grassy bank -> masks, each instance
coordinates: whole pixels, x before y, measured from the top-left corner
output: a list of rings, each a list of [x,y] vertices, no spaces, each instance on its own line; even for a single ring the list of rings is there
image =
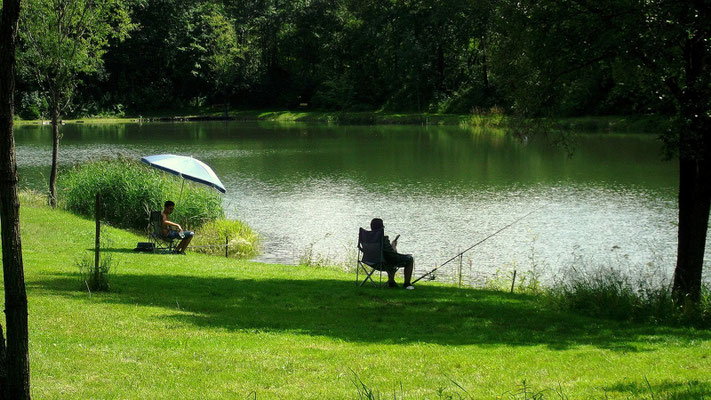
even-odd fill
[[[453,125],[475,127],[506,127],[511,125],[511,119],[497,110],[471,114],[406,113],[372,111],[366,112],[336,112],[301,110],[229,110],[226,116],[224,110],[214,107],[201,107],[162,111],[133,116],[128,118],[89,118],[64,120],[68,124],[138,123],[148,121],[173,121],[196,120],[225,119],[247,121],[302,122],[316,123],[383,125],[393,124],[412,125]],[[661,116],[604,116],[592,117],[561,118],[557,120],[557,129],[592,132],[655,133],[661,133],[670,127],[669,118]],[[36,124],[47,124],[47,121],[31,120],[33,121],[18,120],[14,122],[19,125]]]
[[[663,399],[710,398],[711,390],[711,330],[616,322],[551,311],[534,297],[425,283],[414,291],[355,288],[353,275],[334,269],[269,265],[191,253],[186,256],[135,254],[131,250],[143,237],[108,227],[105,234],[111,239],[104,251],[118,264],[108,293],[87,293],[78,280],[76,262],[93,244],[94,222],[28,202],[21,209],[24,258],[29,301],[32,386],[34,399],[98,398],[145,399],[243,398],[272,399],[357,399],[371,391],[376,398],[417,399],[463,398],[482,399],[536,398]]]

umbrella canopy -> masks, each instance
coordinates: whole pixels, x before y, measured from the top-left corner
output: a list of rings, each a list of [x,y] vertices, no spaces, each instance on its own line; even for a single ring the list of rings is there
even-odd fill
[[[186,179],[212,187],[221,192],[226,194],[226,189],[220,180],[211,168],[206,164],[201,161],[191,157],[169,154],[162,154],[143,157],[141,161],[153,167],[179,176]]]

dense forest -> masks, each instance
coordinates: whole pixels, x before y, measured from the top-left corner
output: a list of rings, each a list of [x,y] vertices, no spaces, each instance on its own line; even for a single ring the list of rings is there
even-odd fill
[[[110,23],[119,15],[130,19],[122,34],[106,35],[93,48],[98,60],[92,68],[76,68],[76,81],[62,114],[78,116],[136,114],[208,105],[248,109],[279,108],[290,109],[306,103],[311,110],[377,110],[466,113],[498,107],[506,112],[529,103],[532,98],[546,101],[534,110],[562,116],[621,114],[673,113],[669,100],[659,94],[657,86],[634,70],[639,67],[618,44],[619,34],[597,33],[597,11],[573,21],[562,7],[536,10],[532,4],[526,10],[520,2],[483,0],[399,0],[377,1],[347,0],[248,0],[237,2],[217,0],[144,0],[127,2],[112,0],[99,17]],[[51,115],[47,91],[24,60],[42,59],[42,53],[33,53],[29,25],[46,23],[45,19],[30,18],[25,14],[21,19],[17,112],[23,119],[47,118]],[[561,44],[572,47],[589,43],[591,34],[602,54],[588,53],[589,59],[582,60],[575,54],[561,58]],[[22,13],[29,14],[36,5],[50,0],[26,3]],[[541,97],[536,88],[547,83],[554,88]],[[93,1],[61,1],[91,8]],[[600,12],[618,12],[601,4]]]

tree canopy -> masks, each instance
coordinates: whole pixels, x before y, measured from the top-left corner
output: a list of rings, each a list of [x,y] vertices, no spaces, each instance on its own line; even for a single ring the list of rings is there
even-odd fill
[[[77,74],[77,115],[98,113],[122,108],[136,113],[199,104],[222,104],[228,102],[243,108],[294,107],[304,102],[321,109],[465,112],[497,106],[507,109],[520,105],[524,79],[551,79],[561,83],[549,97],[548,107],[558,115],[671,113],[674,108],[667,97],[649,96],[652,83],[639,77],[626,63],[626,56],[609,57],[619,40],[628,39],[629,31],[610,31],[605,24],[591,25],[587,14],[569,15],[576,2],[560,2],[531,8],[530,15],[513,10],[509,3],[486,0],[428,0],[375,2],[310,0],[293,1],[253,0],[235,4],[214,0],[144,0],[132,3],[130,17],[136,28],[129,37],[118,27],[129,15],[127,10],[115,14],[119,1],[99,2],[84,0],[70,3],[93,5],[93,9],[115,12],[113,17],[86,37],[85,48],[73,50],[66,41],[41,51],[38,36],[44,29],[47,39],[57,42],[45,21],[37,20],[42,8],[67,1],[43,0],[31,3],[24,15],[21,66],[47,69],[54,65],[45,56],[75,54],[74,61],[63,66]],[[20,114],[29,118],[48,113],[48,105],[39,100],[38,92],[46,89],[26,73],[20,78]],[[548,73],[561,64],[563,44],[571,52],[563,64],[570,66],[587,61],[576,73],[555,77]],[[576,58],[575,45],[580,49],[592,44],[600,53],[596,62]],[[546,34],[563,41],[557,46],[535,47]],[[517,76],[521,66],[538,75]],[[536,27],[526,23],[532,20],[542,23]]]

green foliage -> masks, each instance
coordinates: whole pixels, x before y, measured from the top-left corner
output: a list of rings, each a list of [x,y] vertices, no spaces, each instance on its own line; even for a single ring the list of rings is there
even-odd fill
[[[49,114],[49,106],[46,98],[42,96],[38,91],[33,91],[31,92],[24,92],[20,94],[19,104],[17,106],[17,114],[24,119],[34,120],[35,119],[46,119]]]
[[[172,0],[140,2],[72,0],[58,2],[66,12],[52,14],[49,0],[30,1],[23,12],[22,49],[19,65],[48,75],[53,64],[48,60],[61,56],[68,60],[65,74],[55,74],[53,79],[73,81],[83,102],[75,111],[85,114],[85,103],[96,103],[91,109],[110,110],[114,104],[123,104],[133,113],[192,105],[237,103],[247,108],[278,107],[296,108],[302,102],[315,109],[356,111],[389,110],[393,111],[467,113],[474,108],[500,107],[525,113],[562,115],[674,113],[674,105],[661,82],[668,76],[681,81],[675,64],[659,61],[677,58],[682,52],[674,40],[684,38],[682,29],[700,24],[688,9],[656,0],[637,7],[634,1],[609,2],[601,5],[585,0],[579,8],[555,1],[437,1],[431,0],[371,2],[352,1],[254,2],[235,4],[213,0],[201,1]],[[86,31],[68,29],[65,35],[57,35],[57,15],[63,15],[68,26],[80,26],[75,10],[85,8],[89,17]],[[20,90],[35,91],[36,74],[22,73]],[[638,54],[660,54],[648,61],[659,64],[655,73],[649,74]],[[76,54],[67,49],[78,43]]]
[[[103,57],[107,50],[110,40],[123,40],[136,25],[131,23],[128,5],[124,0],[107,0],[103,1],[85,0],[34,0],[23,4],[21,15],[20,44],[18,54],[18,65],[24,76],[31,76],[42,92],[53,113],[61,112],[69,103],[79,82],[78,76],[97,73],[103,65]]]
[[[148,210],[162,210],[164,201],[169,200],[178,201],[183,183],[180,178],[156,170],[134,161],[125,159],[99,161],[73,167],[59,179],[60,193],[60,200],[67,209],[85,216],[94,216],[95,197],[97,193],[101,193],[103,206],[103,219],[116,226],[137,229],[144,229],[148,222]],[[188,228],[194,229],[209,221],[223,217],[220,195],[213,190],[185,182],[182,199],[171,216],[172,220]]]
[[[228,246],[228,255],[233,258],[246,258],[257,255],[259,251],[259,238],[258,234],[242,221],[236,220],[218,219],[204,224],[198,229],[190,247],[191,251],[207,254],[224,256],[225,252],[224,246],[227,240]],[[213,247],[199,247],[201,246],[215,246]]]

